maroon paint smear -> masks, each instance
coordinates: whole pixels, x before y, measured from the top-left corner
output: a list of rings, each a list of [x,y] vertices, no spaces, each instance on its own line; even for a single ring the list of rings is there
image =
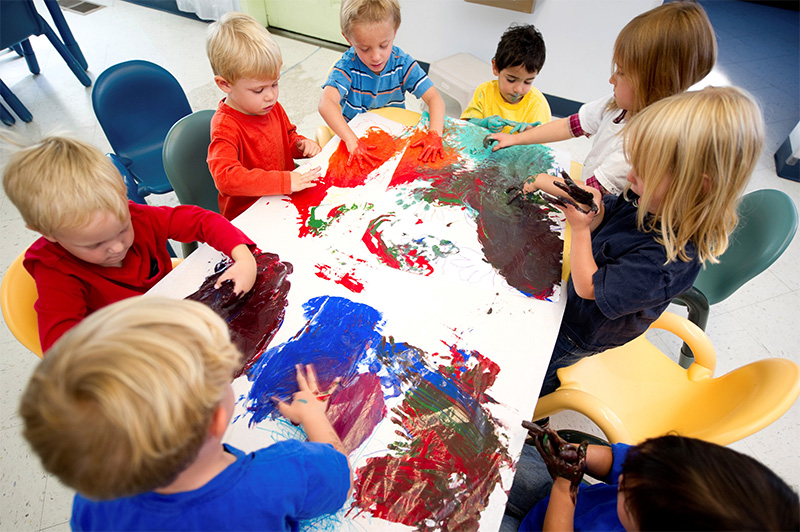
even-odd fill
[[[342,441],[346,454],[350,454],[364,443],[387,414],[379,377],[371,373],[357,375],[354,380],[345,387],[340,387],[332,397],[328,409],[327,414],[335,431]]]
[[[344,142],[340,141],[338,147],[330,157],[327,172],[314,186],[292,194],[289,199],[298,211],[298,217],[301,222],[299,236],[304,237],[312,234],[309,229],[308,222],[312,208],[320,205],[327,193],[328,189],[333,186],[341,188],[353,188],[364,184],[369,173],[381,165],[398,152],[406,141],[396,139],[386,131],[376,127],[372,127],[367,130],[361,140],[369,146],[374,147],[368,153],[377,157],[376,161],[365,163],[361,166],[348,164],[349,153]]]
[[[235,375],[239,376],[252,366],[273,338],[283,321],[290,283],[286,278],[293,270],[292,263],[281,262],[277,254],[256,252],[257,276],[254,286],[249,292],[241,296],[234,294],[232,281],[225,281],[218,290],[214,288],[216,281],[223,274],[224,269],[208,277],[197,291],[186,298],[206,304],[226,321],[229,327],[231,338],[242,354],[241,364]]]
[[[315,275],[323,279],[335,281],[334,282],[343,286],[352,292],[359,293],[363,291],[364,287],[363,282],[354,276],[352,272],[348,272],[341,274],[334,272],[330,266],[321,264],[315,264],[316,270]]]

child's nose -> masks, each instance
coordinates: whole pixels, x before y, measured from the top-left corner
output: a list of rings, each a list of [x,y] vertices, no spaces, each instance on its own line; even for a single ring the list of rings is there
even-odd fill
[[[109,250],[114,254],[119,253],[124,249],[124,244],[121,240],[115,242],[110,246]]]

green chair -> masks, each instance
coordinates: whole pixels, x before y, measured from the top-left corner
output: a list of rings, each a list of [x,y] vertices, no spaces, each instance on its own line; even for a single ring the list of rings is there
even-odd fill
[[[200,110],[184,117],[174,124],[167,134],[164,142],[162,154],[165,172],[181,204],[195,205],[219,214],[218,193],[206,161],[210,139],[210,122],[215,110]],[[197,248],[197,242],[183,244],[184,257]]]
[[[672,301],[688,307],[688,319],[704,330],[708,322],[709,306],[723,301],[743,285],[773,264],[786,249],[794,237],[798,223],[798,214],[792,199],[781,191],[770,189],[753,191],[743,197],[738,210],[740,221],[730,238],[729,246],[717,264],[708,264],[700,273],[693,287]],[[693,361],[693,354],[685,342],[682,347],[679,364],[687,369]]]

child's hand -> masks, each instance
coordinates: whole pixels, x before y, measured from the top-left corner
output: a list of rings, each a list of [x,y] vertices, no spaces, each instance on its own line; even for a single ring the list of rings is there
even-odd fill
[[[376,155],[368,152],[369,150],[373,150],[377,147],[366,144],[362,139],[357,139],[357,142],[353,146],[347,145],[348,150],[350,153],[347,164],[349,165],[356,164],[359,168],[363,168],[364,164],[368,166],[374,163],[380,162],[380,158]]]
[[[494,133],[501,132],[506,125],[509,125],[506,120],[497,115],[493,115],[485,118],[471,118],[467,120],[474,124],[489,130],[489,131]]]
[[[537,121],[533,123],[520,122],[510,130],[511,135],[522,132],[537,126],[541,125],[541,121]]]
[[[305,372],[299,363],[296,367],[296,375],[299,391],[293,394],[291,404],[272,398],[277,401],[279,412],[293,423],[302,425],[308,421],[325,415],[330,397],[338,386],[339,381],[338,377],[326,392],[319,391],[316,373],[312,364],[305,365]]]
[[[568,222],[573,230],[592,229],[592,223],[597,215],[601,214],[602,210],[593,211],[589,210],[588,214],[572,205],[566,205],[562,206],[557,204],[553,204],[564,213]],[[599,190],[592,188],[587,189],[583,189],[591,192],[595,205],[602,205],[602,194]]]
[[[298,149],[302,153],[304,157],[308,158],[312,157],[316,155],[321,152],[321,147],[315,142],[309,139],[299,139],[299,138],[295,141],[295,145]]]
[[[589,442],[584,441],[578,446],[569,443],[564,440],[551,428],[542,428],[534,423],[523,421],[523,425],[534,438],[534,442],[552,478],[563,478],[571,482],[570,491],[574,503],[575,502],[579,485],[583,477],[586,466],[586,454]]]
[[[432,162],[437,158],[444,158],[444,153],[442,139],[440,135],[434,131],[429,130],[426,136],[411,145],[411,148],[422,147],[422,151],[418,159],[419,160],[425,162]]]
[[[309,188],[315,185],[318,177],[320,177],[321,167],[315,167],[304,173],[296,172],[291,172],[291,192],[297,192]]]
[[[515,139],[510,134],[502,133],[495,133],[488,136],[497,142],[492,146],[492,151],[496,151],[503,148],[510,146],[515,145]]]
[[[215,289],[219,289],[224,281],[231,280],[235,283],[233,290],[235,294],[243,294],[249,292],[252,288],[255,282],[257,275],[257,263],[252,253],[246,244],[239,244],[231,251],[231,257],[234,261],[218,279],[215,285]]]

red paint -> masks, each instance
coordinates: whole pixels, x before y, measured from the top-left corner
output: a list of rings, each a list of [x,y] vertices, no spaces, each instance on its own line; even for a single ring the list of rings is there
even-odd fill
[[[358,448],[372,433],[379,423],[383,420],[387,413],[384,401],[379,377],[371,373],[357,375],[353,381],[337,390],[328,406],[327,414],[335,431],[342,441],[347,454]]]
[[[364,287],[363,282],[354,276],[352,271],[343,273],[335,272],[329,265],[317,264],[315,266],[317,270],[315,274],[319,277],[327,280],[331,280],[343,286],[352,292],[359,293],[363,291]]]

